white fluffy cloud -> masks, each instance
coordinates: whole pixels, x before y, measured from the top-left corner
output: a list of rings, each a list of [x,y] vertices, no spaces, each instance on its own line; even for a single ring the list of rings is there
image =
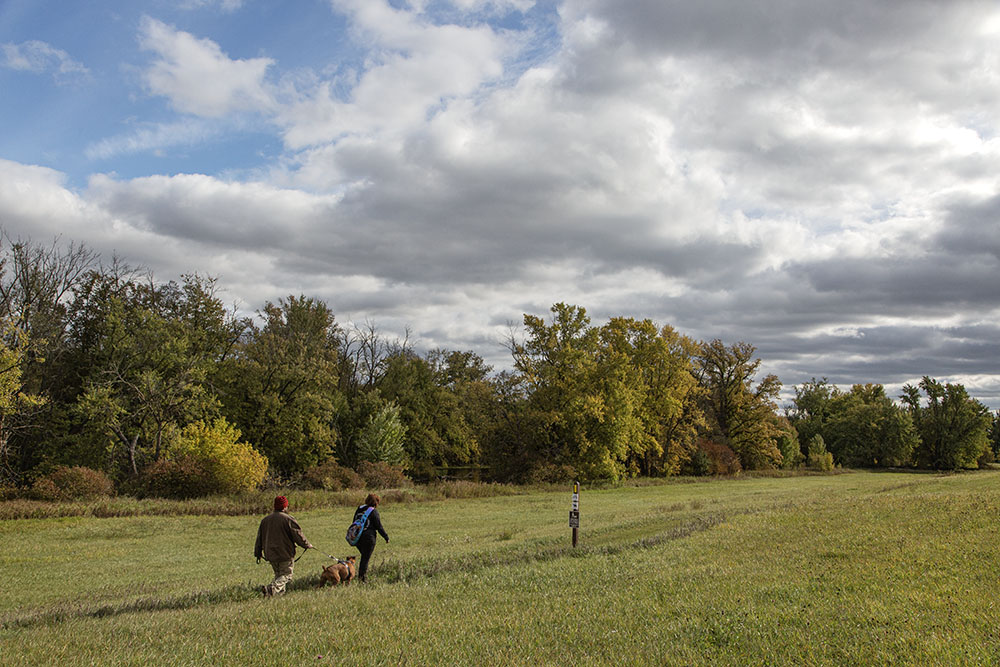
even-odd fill
[[[145,73],[145,81],[151,92],[168,98],[178,111],[209,117],[219,117],[233,112],[270,110],[274,103],[265,81],[266,71],[274,63],[270,58],[230,59],[212,40],[200,39],[147,16],[141,27],[140,42],[142,48],[154,52],[157,58]]]
[[[371,49],[370,61],[346,99],[337,99],[329,81],[311,90],[297,92],[295,101],[279,114],[288,146],[298,148],[326,143],[349,135],[394,134],[418,129],[433,111],[454,99],[476,94],[480,87],[500,76],[503,71],[503,58],[509,47],[495,31],[484,25],[464,26],[434,24],[415,10],[396,9],[383,0],[333,0],[334,7],[350,16],[358,39]]]

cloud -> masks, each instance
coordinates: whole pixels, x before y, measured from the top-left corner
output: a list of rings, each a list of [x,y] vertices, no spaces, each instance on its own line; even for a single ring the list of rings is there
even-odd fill
[[[466,26],[435,23],[415,10],[396,9],[383,0],[332,0],[333,8],[349,16],[357,41],[368,48],[369,59],[344,100],[334,94],[335,87],[328,80],[310,90],[296,92],[296,99],[277,116],[285,129],[285,142],[294,149],[332,142],[349,135],[394,134],[421,126],[428,116],[454,99],[474,95],[483,86],[503,74],[503,58],[510,47],[498,33],[485,24]]]
[[[186,118],[176,122],[145,126],[126,134],[102,139],[88,146],[83,153],[89,160],[107,160],[115,157],[150,151],[158,152],[164,149],[181,146],[195,146],[220,135],[225,130],[218,124],[205,119]]]
[[[68,53],[41,41],[32,40],[18,44],[8,43],[0,44],[0,53],[2,57],[0,61],[0,68],[37,73],[51,72],[57,82],[63,82],[88,76],[89,71],[84,65],[71,58]]]
[[[0,219],[26,229],[59,221],[110,248],[119,243],[160,271],[207,270],[251,307],[292,292],[327,299],[342,319],[373,319],[395,332],[410,324],[421,345],[476,348],[502,366],[505,325],[563,300],[585,306],[597,322],[614,314],[651,318],[700,339],[748,340],[788,386],[823,375],[840,384],[876,381],[894,389],[927,373],[945,379],[968,378],[984,396],[1000,401],[1000,369],[995,342],[1000,324],[1000,294],[993,288],[1000,266],[999,130],[994,112],[1000,102],[999,15],[992,2],[891,2],[721,2],[566,0],[549,16],[530,2],[331,0],[330,7],[347,19],[355,64],[319,63],[310,71],[283,72],[278,60],[233,60],[216,44],[149,19],[143,24],[143,46],[155,54],[146,82],[187,116],[95,143],[87,155],[100,158],[201,140],[256,111],[285,142],[287,153],[243,182],[197,173],[127,179],[96,174],[82,192],[68,190],[58,172],[8,163],[0,191]],[[495,20],[506,12],[530,11],[552,24]]]
[[[145,72],[144,78],[151,93],[167,97],[178,111],[213,118],[241,111],[265,111],[274,107],[274,101],[265,81],[265,74],[274,61],[266,57],[234,61],[226,56],[215,42],[205,39],[200,39],[147,16],[141,24],[140,43],[143,49],[155,52],[157,58]]]
[[[224,12],[231,13],[241,8],[243,4],[243,0],[181,0],[178,4],[178,8],[186,10],[193,10],[202,9],[208,7],[218,7]]]

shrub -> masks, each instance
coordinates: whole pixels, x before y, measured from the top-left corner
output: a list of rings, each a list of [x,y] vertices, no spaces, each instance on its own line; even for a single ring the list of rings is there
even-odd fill
[[[359,466],[357,472],[364,481],[366,487],[376,489],[388,489],[406,486],[412,483],[404,474],[402,466],[394,466],[384,462],[363,461]]]
[[[32,499],[46,501],[55,501],[59,499],[60,493],[58,488],[50,478],[43,477],[36,480],[32,486],[29,495]]]
[[[694,451],[689,460],[682,468],[683,473],[695,476],[706,476],[712,474],[713,465],[712,461],[703,448],[699,447]]]
[[[303,484],[306,488],[321,489],[332,491],[338,491],[346,489],[359,489],[365,487],[365,482],[359,474],[349,468],[339,465],[332,459],[324,463],[308,469],[303,476]]]
[[[221,417],[211,424],[197,422],[186,425],[167,453],[167,459],[175,461],[188,456],[209,474],[211,481],[211,491],[218,493],[239,493],[254,490],[261,484],[267,472],[268,460],[248,443],[239,441],[241,434],[239,430]]]
[[[821,434],[816,434],[810,440],[808,444],[809,454],[808,453],[807,465],[810,469],[822,471],[829,471],[834,469],[833,455],[826,450],[824,439]]]
[[[144,470],[139,486],[140,495],[164,498],[185,499],[207,495],[213,492],[214,481],[210,472],[198,458],[188,455],[184,455],[171,459],[162,459],[151,464]]]
[[[714,475],[734,475],[739,473],[743,470],[739,459],[733,450],[728,446],[724,444],[708,440],[699,440],[698,445],[699,449],[703,451],[710,461],[710,473]]]
[[[103,472],[80,466],[58,466],[49,474],[36,480],[31,491],[31,496],[40,500],[55,501],[85,499],[114,495],[114,487],[111,481]]]

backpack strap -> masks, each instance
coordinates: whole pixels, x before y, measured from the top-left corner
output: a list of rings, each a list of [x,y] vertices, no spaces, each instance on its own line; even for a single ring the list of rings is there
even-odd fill
[[[374,506],[368,506],[368,507],[362,516],[362,520],[366,528],[367,524],[368,518],[371,513],[375,508]]]

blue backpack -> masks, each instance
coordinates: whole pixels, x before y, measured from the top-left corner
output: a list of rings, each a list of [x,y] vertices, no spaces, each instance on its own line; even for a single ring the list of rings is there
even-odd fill
[[[356,546],[366,526],[370,513],[376,508],[369,506],[360,517],[359,517],[348,527],[346,535],[346,540],[350,546]]]

